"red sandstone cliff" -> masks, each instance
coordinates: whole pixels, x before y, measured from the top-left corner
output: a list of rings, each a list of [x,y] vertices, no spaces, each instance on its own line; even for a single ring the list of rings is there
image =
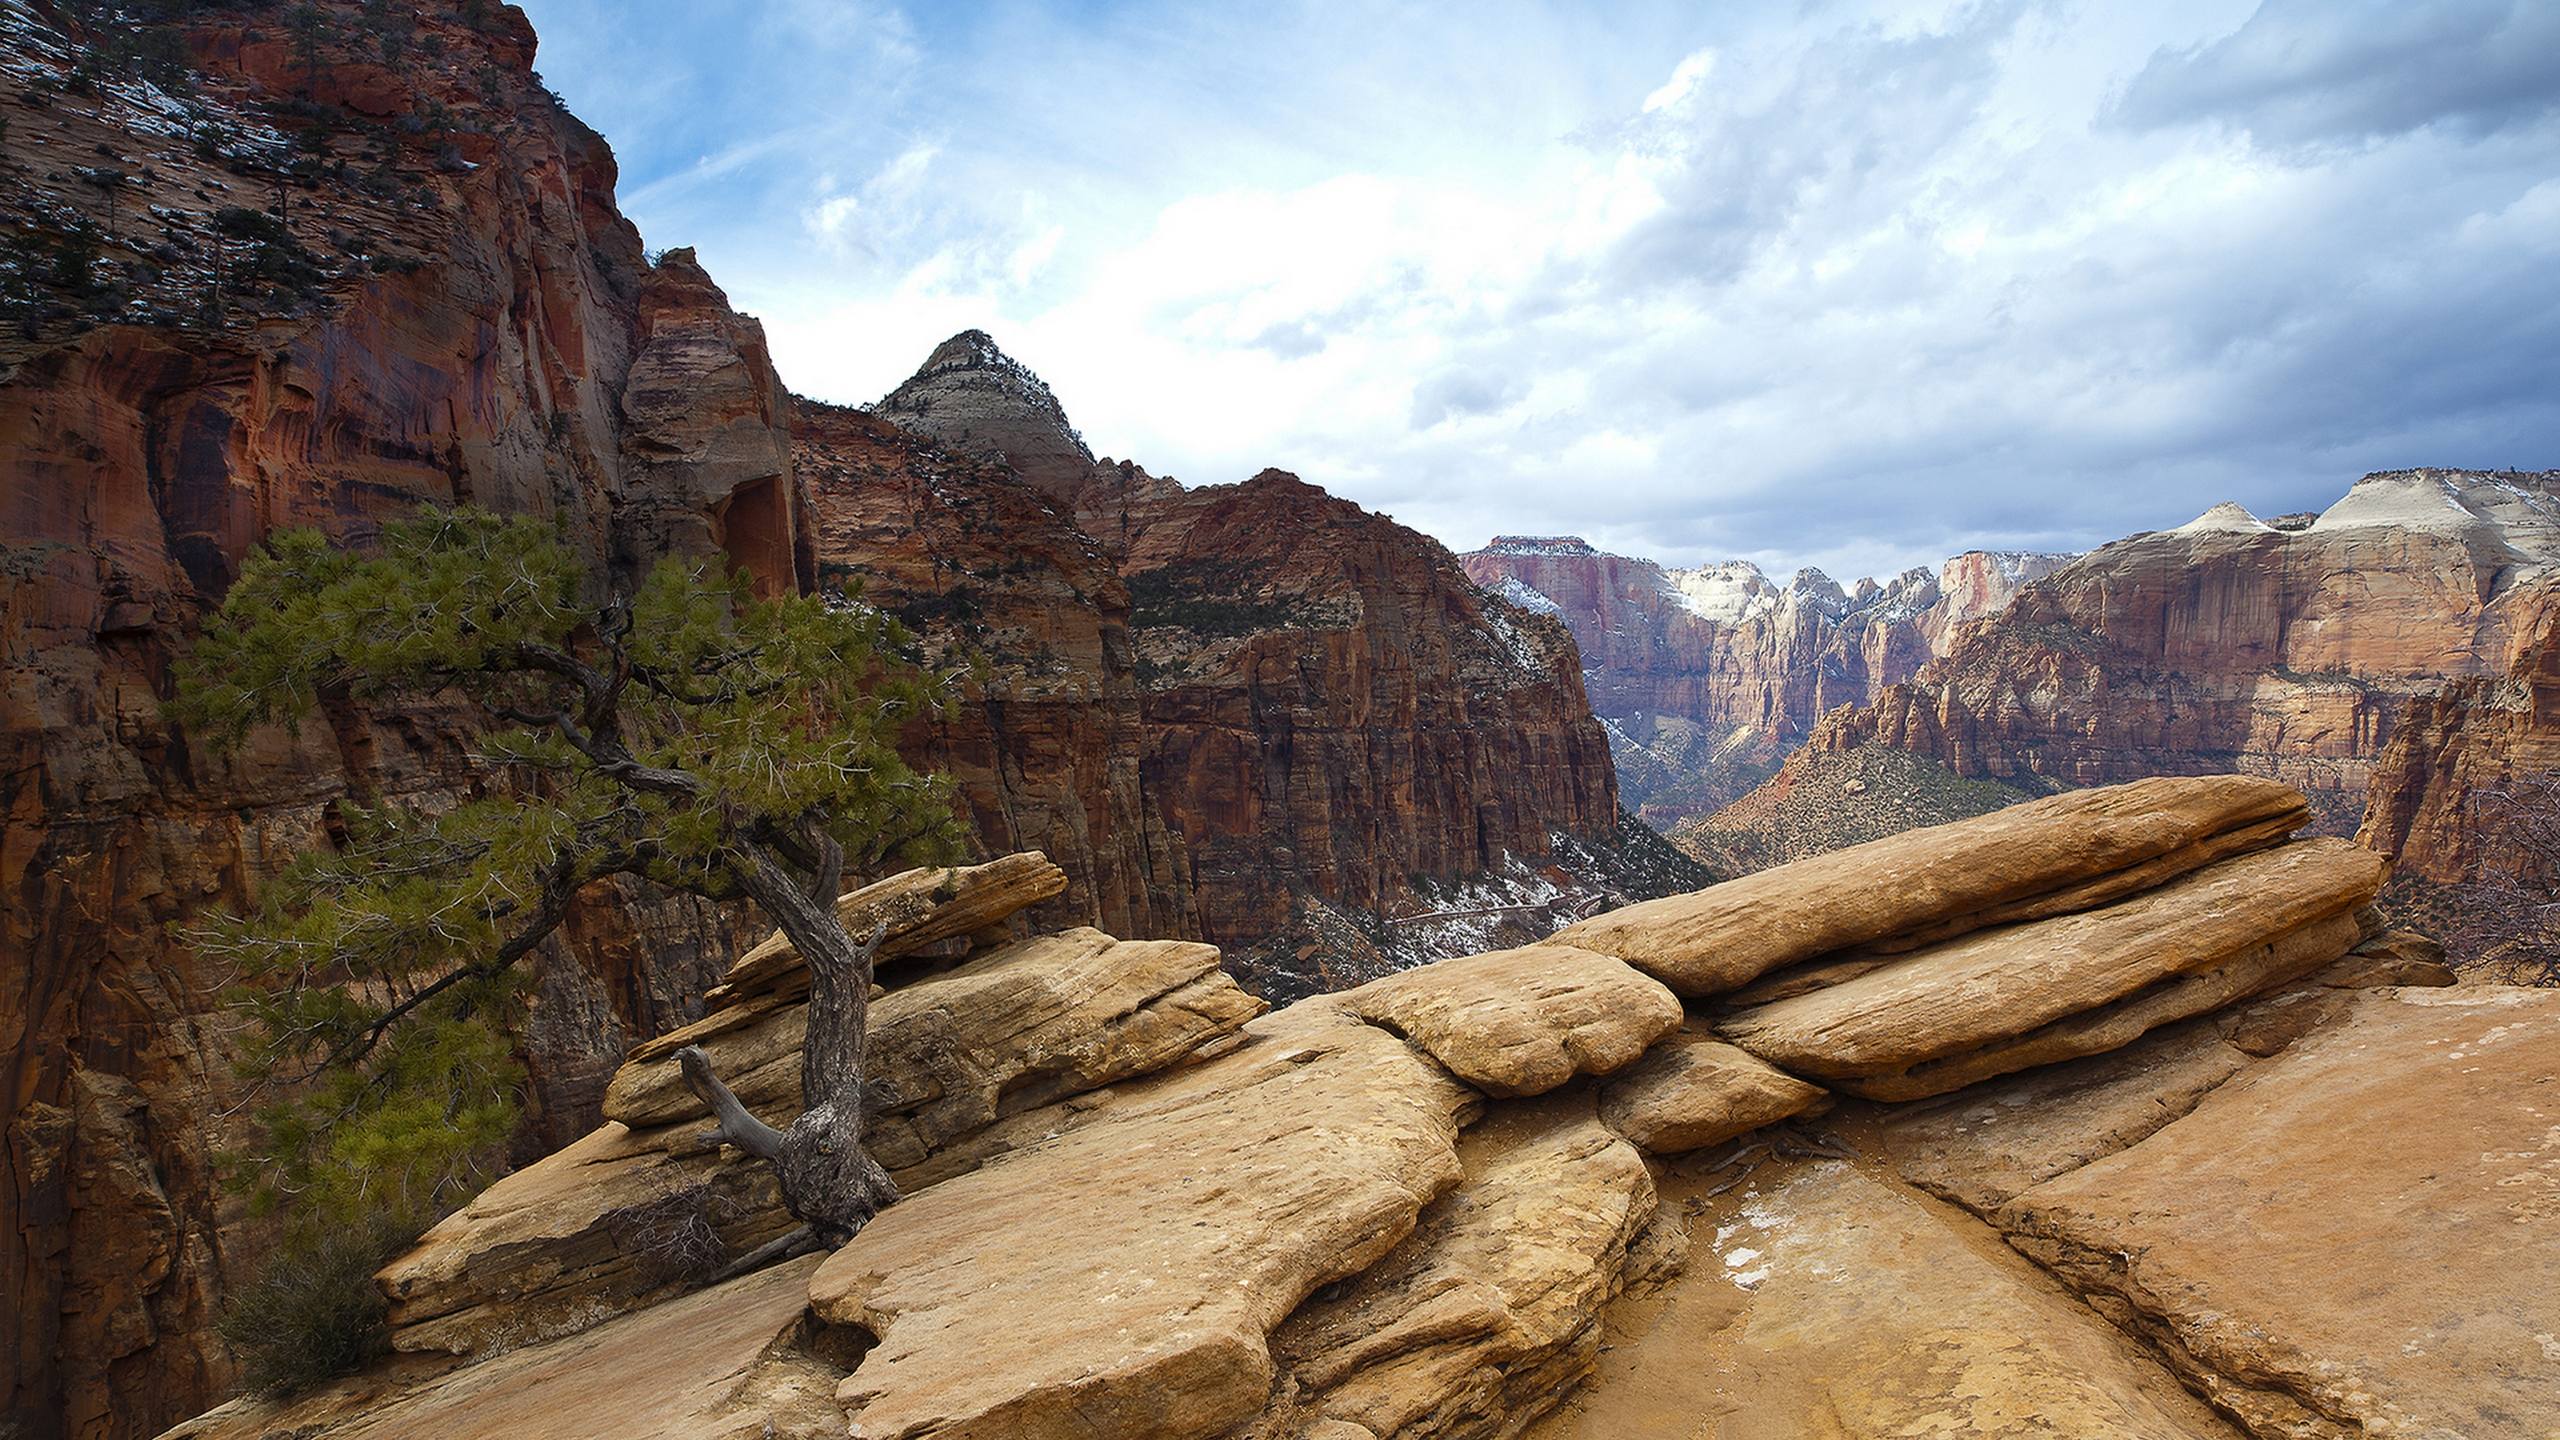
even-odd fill
[[[149,1434],[219,1395],[228,1367],[205,1327],[223,1275],[243,1257],[210,1175],[228,1092],[217,987],[169,929],[210,904],[237,902],[294,849],[320,838],[330,804],[353,785],[416,794],[468,784],[462,736],[444,715],[354,716],[217,761],[162,725],[168,661],[260,535],[308,524],[358,537],[381,515],[427,500],[554,514],[599,563],[724,547],[776,587],[797,582],[784,401],[754,323],[737,317],[686,253],[652,267],[613,204],[613,158],[534,81],[532,32],[513,9],[434,7],[395,43],[346,2],[322,6],[317,55],[301,54],[275,10],[194,8],[180,28],[118,21],[98,5],[0,8],[6,259],[0,263],[0,526],[8,543],[0,573],[0,801],[8,983],[0,994],[0,1303],[14,1319],[0,1348],[0,1431],[24,1436]],[[632,907],[599,893],[545,963],[529,1045],[539,1115],[527,1143],[544,1147],[586,1129],[603,1080],[630,1040],[672,1023],[733,950],[721,917],[695,905]]]
[[[2324,514],[2277,529],[2228,504],[2179,529],[2120,540],[2026,587],[2003,613],[1965,625],[1917,679],[1826,721],[1809,743],[1832,752],[1876,742],[1938,761],[1965,777],[1998,779],[2037,788],[2101,784],[2148,775],[2243,771],[2280,777],[2309,791],[2327,829],[2351,831],[2364,809],[2369,774],[2413,700],[2462,677],[2508,675],[2535,629],[2537,579],[2560,563],[2560,475],[2421,470],[2369,475]]]
[[[2456,886],[2509,863],[2514,857],[2482,853],[2482,828],[2468,810],[2472,796],[2560,779],[2560,583],[2547,582],[2507,602],[2525,639],[2506,674],[2463,678],[2414,700],[2374,765],[2359,839],[2369,847],[2396,855],[2401,878]]]
[[[1609,725],[1624,788],[1646,818],[1663,825],[1728,803],[1762,779],[1835,707],[1869,701],[1887,686],[1911,679],[1958,624],[2005,605],[2021,584],[2060,565],[2065,557],[1977,552],[1949,559],[1939,574],[1914,569],[1883,585],[1869,579],[1848,590],[1813,569],[1780,586],[1747,561],[1670,571],[1650,561],[1600,552],[1576,537],[1499,537],[1488,547],[1461,557],[1470,578],[1516,604],[1564,619],[1579,642],[1594,707]]]
[[[1427,913],[1540,933],[1579,904],[1677,882],[1651,836],[1622,833],[1606,739],[1590,713],[1572,640],[1560,625],[1482,595],[1436,542],[1275,470],[1238,485],[1189,488],[1126,463],[1092,462],[1049,389],[977,331],[948,341],[872,415],[803,403],[797,438],[812,492],[821,571],[861,576],[868,596],[914,622],[945,661],[967,667],[967,700],[933,730],[925,759],[954,773],[989,844],[1042,844],[1071,872],[1070,913],[1128,933],[1196,935],[1232,947],[1231,962],[1261,989],[1296,995],[1442,949]]]

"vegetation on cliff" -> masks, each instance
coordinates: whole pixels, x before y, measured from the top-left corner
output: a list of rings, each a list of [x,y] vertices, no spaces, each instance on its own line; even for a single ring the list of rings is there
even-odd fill
[[[258,1203],[286,1214],[284,1265],[313,1276],[314,1305],[354,1267],[330,1263],[350,1225],[390,1216],[414,1226],[473,1189],[517,1119],[513,1024],[527,997],[523,962],[561,926],[579,889],[611,877],[717,899],[752,899],[791,939],[849,1016],[828,1045],[829,1094],[858,1084],[871,949],[847,934],[833,907],[847,875],[944,855],[958,838],[947,786],[906,766],[893,745],[901,729],[935,705],[940,684],[899,658],[911,639],[890,617],[857,602],[755,598],[748,578],[668,558],[626,592],[599,593],[559,535],[535,520],[436,508],[387,524],[370,554],[341,551],[314,531],[283,532],[250,558],[180,675],[174,714],[193,736],[237,746],[258,726],[373,706],[463,706],[481,722],[478,789],[445,808],[344,803],[336,845],[298,857],[247,912],[216,918],[196,938],[201,951],[234,967],[251,1035],[248,1058],[265,1098],[246,1178]],[[863,1172],[796,1188],[782,1135],[762,1132],[731,1137],[782,1166],[792,1207],[827,1232],[846,1232],[894,1192],[860,1149],[858,1105],[824,1117],[837,1162]]]

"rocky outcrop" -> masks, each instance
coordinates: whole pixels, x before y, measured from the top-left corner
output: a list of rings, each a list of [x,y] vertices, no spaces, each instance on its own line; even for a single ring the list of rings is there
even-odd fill
[[[2034,788],[2112,783],[2145,775],[2244,771],[2278,777],[2310,793],[2331,833],[2352,832],[2364,808],[2370,773],[2414,699],[2460,677],[2509,675],[2536,632],[2542,580],[2560,560],[2560,474],[2425,469],[2371,474],[2311,523],[2278,528],[2227,504],[2176,530],[2142,535],[2104,547],[2025,587],[2005,612],[1965,627],[1913,683],[1890,687],[1869,705],[1827,721],[1808,744],[1831,751],[1877,742],[1934,759],[1965,777],[1990,777]]]
[[[2057,842],[2026,906],[2069,911],[1900,952],[1859,939],[1858,958],[1944,970],[2014,938],[2090,926],[2163,934],[2174,915],[2209,953],[2243,930],[2324,937],[2320,970],[2257,974],[2212,1011],[2105,1030],[2106,1053],[2029,1067],[1926,1104],[1840,1100],[1788,1070],[1855,1067],[1874,1035],[1925,1034],[1897,988],[1870,1007],[1853,978],[1810,989],[1839,1023],[1799,1026],[1786,1057],[1716,996],[1662,1022],[1668,994],[1616,959],[1554,945],[1435,963],[1341,995],[1316,997],[955,1141],[976,1164],[914,1177],[908,1194],[836,1253],[630,1313],[431,1376],[414,1359],[291,1404],[238,1404],[181,1432],[193,1438],[404,1433],[436,1414],[538,1415],[541,1404],[684,1414],[698,1433],[938,1439],[1365,1440],[1697,1433],[2189,1437],[2537,1433],[2555,1421],[2536,1338],[2555,1326],[2549,1126],[2515,1100],[2559,1080],[2560,996],[2498,987],[2399,988],[2447,979],[2410,939],[2323,928],[2330,904],[2370,893],[2380,861],[2333,840],[2271,844],[2176,875],[2151,863],[2259,810],[2300,821],[2301,796],[2238,778],[2159,782],[1968,822],[2022,851]],[[2013,1009],[2009,1030],[2036,1035],[2055,1013],[2103,1014],[2151,950],[2140,941],[2044,946],[2045,967],[1981,987],[1968,1024]],[[1117,942],[1071,934],[1023,941],[913,981],[892,966],[879,1007],[1041,954],[1112,954]],[[1939,875],[1901,938],[1985,925],[2023,881],[1960,889]],[[1674,955],[1697,936],[1696,905],[1640,907],[1607,935],[1632,953]],[[1823,884],[1760,891],[1767,925],[1811,937],[1844,902]],[[646,1336],[666,1373],[631,1377],[627,1403],[584,1370],[622,1366]],[[564,1154],[513,1177],[569,1203],[578,1171]],[[952,993],[929,1007],[965,1030],[983,1001]],[[711,1316],[732,1316],[694,1345],[663,1318]],[[1057,1011],[1047,1054],[1079,1027],[1114,1023]],[[563,1275],[622,1262],[555,1248]],[[1903,856],[1976,842],[1964,825]]]
[[[0,1349],[0,1428],[31,1436],[145,1433],[203,1405],[229,1377],[205,1330],[223,1274],[255,1258],[217,1205],[210,1155],[236,1140],[216,976],[202,972],[172,925],[245,898],[294,851],[323,837],[331,804],[355,787],[427,800],[468,785],[467,735],[448,714],[336,715],[296,737],[267,735],[236,761],[208,757],[161,721],[169,661],[261,535],[292,524],[360,538],[379,517],[428,500],[551,515],[597,565],[725,550],[778,588],[798,582],[780,392],[758,335],[682,251],[652,267],[613,204],[614,160],[533,78],[531,30],[511,7],[421,16],[395,64],[357,3],[319,4],[314,67],[273,17],[234,7],[188,7],[108,33],[81,30],[70,6],[0,8],[8,244],[0,246],[0,440],[9,478],[0,488],[0,670],[0,861],[11,898],[0,933],[17,981],[0,993],[0,1302],[16,1319]],[[634,904],[610,887],[596,890],[544,965],[527,1057],[537,1110],[527,1145],[559,1145],[590,1128],[602,1080],[630,1041],[677,1022],[736,940],[707,906]]]
[[[779,1126],[798,1113],[807,973],[786,948],[766,944],[731,967],[728,1006],[636,1050],[606,1091],[607,1125],[565,1150],[505,1178],[434,1228],[381,1276],[392,1301],[393,1345],[407,1352],[483,1353],[575,1331],[692,1283],[791,1225],[763,1165],[703,1143],[708,1112],[676,1072],[675,1049],[698,1044],[751,1111]],[[1088,929],[1011,941],[998,922],[1055,891],[1056,870],[1035,856],[1018,856],[963,871],[914,870],[843,897],[839,909],[856,923],[887,926],[880,979],[891,988],[871,1005],[868,1146],[903,1185],[947,1177],[1004,1147],[974,1144],[996,1124],[1176,1063],[1228,1039],[1261,1007],[1218,970],[1214,948],[1183,942],[1124,942]],[[938,940],[975,934],[970,952],[937,968],[911,957]]]
[[[1828,985],[1738,1011],[1717,1027],[1726,1038],[1777,1064],[1871,1098],[1907,1100],[1947,1092],[1984,1077],[2117,1047],[2156,1025],[2211,1009],[2326,967],[2364,938],[2355,913],[2379,894],[2386,863],[2345,841],[2321,840],[2246,855],[2203,868],[2135,898],[2066,917],[1984,933],[1888,961]]]
[[[1704,1149],[1793,1116],[1817,1113],[1831,1103],[1827,1092],[1718,1039],[1701,1025],[1658,1045],[1639,1062],[1611,1080],[1601,1093],[1601,1113],[1610,1128],[1650,1154],[1668,1156]]]
[[[2274,782],[2234,776],[2195,780],[2159,780],[2064,795],[1927,830],[1914,831],[1731,881],[1697,893],[1627,907],[1561,930],[1550,942],[1619,955],[1690,997],[1730,992],[1784,967],[1820,964],[1827,956],[1901,952],[1991,926],[2080,911],[2146,890],[2220,858],[2275,845],[2309,820],[2301,794]]]
[[[1007,467],[1043,496],[1071,507],[1092,476],[1097,461],[1048,385],[1026,366],[1003,352],[986,332],[972,328],[939,344],[916,373],[886,396],[872,409],[907,429],[935,439],[957,454]]]
[[[2548,1124],[2514,1099],[2559,1082],[2560,994],[2497,986],[2302,991],[2164,1032],[2123,1054],[2040,1070],[1927,1107],[1883,1113],[1872,1137],[1901,1171],[1979,1215],[2147,1346],[2248,1434],[2264,1436],[2539,1434],[2560,1418],[2542,1374],[2556,1280],[2541,1236],[2554,1222],[2560,1175]]]
[[[872,414],[801,403],[795,442],[812,494],[818,564],[908,620],[963,678],[964,699],[919,739],[922,760],[954,775],[991,845],[1042,845],[1068,869],[1071,889],[1054,918],[1217,942],[1256,989],[1281,998],[1354,984],[1423,957],[1538,937],[1577,906],[1696,882],[1698,872],[1622,828],[1604,734],[1589,714],[1574,644],[1560,625],[1482,595],[1436,542],[1276,470],[1238,485],[1191,487],[1087,455],[1049,389],[977,331],[950,340]],[[1492,922],[1444,939],[1431,919],[1444,910]]]
[[[1683,570],[1602,552],[1577,537],[1505,537],[1461,558],[1470,578],[1516,605],[1564,620],[1580,645],[1593,708],[1610,727],[1627,797],[1646,819],[1666,829],[1685,816],[1713,811],[1744,793],[1806,739],[1821,716],[1837,707],[1868,702],[1887,686],[1911,679],[1961,623],[2004,607],[2022,585],[2059,567],[2068,556],[1975,551],[1949,559],[1937,574],[1915,569],[1882,584],[1868,579],[1847,590],[1818,571],[1807,569],[1782,586],[1745,560]]]

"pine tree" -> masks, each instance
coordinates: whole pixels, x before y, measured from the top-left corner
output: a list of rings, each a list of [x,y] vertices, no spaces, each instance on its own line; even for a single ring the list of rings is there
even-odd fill
[[[558,928],[580,889],[612,876],[713,899],[750,898],[796,945],[813,972],[806,1115],[782,1132],[747,1117],[697,1054],[685,1066],[737,1145],[775,1163],[786,1201],[818,1240],[840,1243],[896,1192],[862,1147],[859,1095],[872,948],[846,932],[833,904],[848,875],[949,854],[958,837],[948,786],[908,767],[893,746],[900,730],[934,704],[940,686],[899,656],[913,637],[855,597],[756,599],[745,577],[670,558],[623,591],[595,586],[560,537],[542,523],[467,510],[432,510],[385,525],[377,546],[351,554],[312,531],[281,532],[250,558],[181,670],[172,715],[194,738],[232,747],[262,724],[300,725],[316,710],[464,704],[482,721],[475,786],[455,804],[343,801],[344,840],[296,860],[248,912],[215,918],[195,936],[201,954],[235,969],[252,1036],[250,1069],[271,1097],[259,1114],[255,1193],[309,1220],[434,1213],[474,1184],[518,1117],[512,1024],[525,999],[524,961]]]

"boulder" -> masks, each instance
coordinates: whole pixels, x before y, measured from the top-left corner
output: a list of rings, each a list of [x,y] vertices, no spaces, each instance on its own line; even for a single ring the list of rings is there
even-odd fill
[[[1611,1129],[1651,1155],[1669,1155],[1705,1148],[1791,1116],[1818,1113],[1829,1106],[1830,1096],[1820,1087],[1791,1076],[1698,1028],[1690,1028],[1659,1045],[1602,1089],[1600,1114]]]
[[[1709,996],[1736,988],[1776,969],[1855,947],[1945,939],[1973,930],[2089,908],[2138,892],[2247,848],[2276,844],[2309,817],[2300,793],[2276,782],[2241,776],[2150,779],[2104,789],[2074,792],[1780,866],[1690,894],[1630,906],[1566,927],[1549,942],[1617,955],[1688,996]]]
[[[1089,1124],[903,1199],[827,1260],[811,1282],[812,1307],[822,1319],[872,1332],[879,1342],[840,1392],[860,1434],[872,1440],[1013,1440],[1136,1434],[1167,1440],[1223,1435],[1263,1409],[1275,1374],[1267,1337],[1312,1290],[1367,1268],[1411,1232],[1421,1210],[1462,1178],[1454,1142],[1475,1096],[1394,1036],[1328,1006],[1303,1006],[1255,1021],[1243,1049],[1130,1090]]]
[[[2320,968],[2344,955],[2362,935],[2355,914],[2380,890],[2388,862],[2347,842],[2323,838],[2223,861],[2156,890],[2098,910],[1987,932],[1918,952],[1827,987],[1725,1016],[1716,1027],[1725,1038],[1776,1065],[1878,1098],[1906,1099],[1944,1092],[1992,1074],[2111,1048],[2151,1028]]]
[[[1263,1007],[1219,971],[1217,948],[1192,942],[1126,941],[1083,927],[994,949],[955,970],[891,991],[875,1000],[871,1016],[874,1124],[885,1131],[922,1127],[913,1147],[894,1146],[884,1136],[874,1147],[931,1151],[938,1142],[1007,1114],[1168,1064],[1220,1035],[1232,1032]],[[748,1002],[743,1020],[722,1024],[729,1011],[688,1029],[720,1075],[749,1107],[769,1120],[798,1113],[805,1010],[803,1005]],[[708,1118],[668,1052],[628,1061],[607,1088],[605,1116],[638,1129]],[[892,1170],[915,1161],[881,1156]],[[929,1108],[936,1113],[919,1123],[913,1112]]]
[[[2551,1384],[2560,1299],[2560,992],[2499,987],[2367,990],[2344,997],[2348,1013],[2204,1095],[2186,1115],[2136,1143],[2025,1189],[1995,1214],[2013,1243],[2166,1354],[2195,1387],[2258,1434],[2308,1437],[2541,1435],[2560,1431],[2560,1389]]]
[[[1404,1036],[1469,1084],[1491,1096],[1512,1097],[1544,1093],[1579,1075],[1611,1073],[1637,1059],[1652,1042],[1680,1026],[1680,1001],[1663,986],[1612,957],[1560,945],[1541,945],[1437,962],[1371,982],[1338,996],[1340,1007]]]

